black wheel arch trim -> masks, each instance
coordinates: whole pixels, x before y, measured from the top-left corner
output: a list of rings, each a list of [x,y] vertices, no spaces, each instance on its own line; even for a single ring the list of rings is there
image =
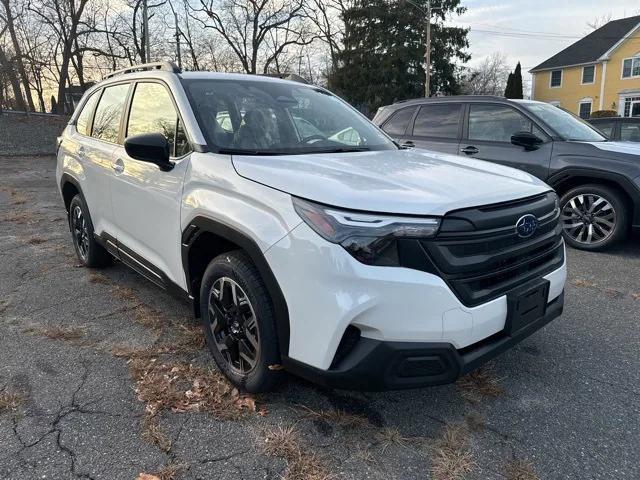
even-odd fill
[[[289,315],[286,300],[278,282],[262,251],[255,241],[244,233],[222,222],[198,215],[188,223],[182,234],[182,262],[187,284],[188,292],[193,298],[199,298],[199,292],[193,292],[195,279],[190,278],[189,265],[189,256],[190,248],[202,233],[211,233],[237,245],[249,255],[264,281],[273,302],[280,354],[284,356],[288,355],[290,332]],[[194,305],[199,305],[199,301],[194,301]],[[200,311],[196,311],[197,316]]]
[[[73,185],[83,198],[87,198],[84,195],[81,187],[79,181],[68,173],[66,172],[62,174],[59,187],[59,190],[64,202],[64,186],[68,183]],[[65,203],[65,208],[67,208],[66,201]]]
[[[555,189],[559,186],[575,177],[586,177],[593,180],[591,183],[598,183],[598,180],[604,180],[617,185],[632,200],[631,211],[632,217],[630,220],[634,227],[640,226],[640,189],[635,185],[631,179],[621,174],[613,172],[589,168],[569,167],[553,173],[547,180],[547,183]]]

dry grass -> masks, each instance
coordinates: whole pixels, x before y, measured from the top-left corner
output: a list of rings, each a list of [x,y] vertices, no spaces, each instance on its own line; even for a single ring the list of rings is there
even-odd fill
[[[113,346],[109,351],[116,357],[131,359],[150,359],[169,354],[191,353],[201,350],[205,344],[204,336],[200,327],[178,325],[178,337],[174,343],[163,343],[155,344],[149,347],[141,348],[121,344]]]
[[[10,304],[10,302],[6,300],[0,300],[0,315],[2,315],[8,308]]]
[[[135,321],[144,327],[156,331],[162,330],[167,323],[167,319],[162,312],[160,312],[144,304],[140,304],[135,310]]]
[[[47,239],[44,238],[39,236],[34,236],[27,239],[26,243],[30,245],[40,245],[47,242]]]
[[[580,279],[573,281],[572,284],[577,287],[584,287],[588,288],[595,287],[598,285],[596,283],[583,279]]]
[[[623,292],[616,289],[610,288],[609,289],[608,287],[603,289],[604,293],[614,298],[620,298],[624,296]]]
[[[111,291],[115,296],[124,301],[132,304],[136,305],[140,304],[140,300],[134,290],[128,287],[124,286],[116,285]]]
[[[432,475],[435,480],[462,480],[476,466],[468,447],[468,438],[469,432],[464,426],[456,424],[457,425],[446,425],[440,437],[436,440],[435,447],[435,454],[432,463]]]
[[[525,460],[515,459],[507,463],[505,470],[506,478],[509,480],[539,480],[539,477],[535,471],[533,464]]]
[[[187,469],[189,467],[185,464],[169,463],[160,470],[154,474],[142,473],[139,474],[136,480],[175,480],[180,472]]]
[[[83,338],[85,334],[85,329],[78,327],[54,326],[50,326],[46,327],[30,327],[24,330],[27,333],[44,337],[55,340],[69,341],[72,342],[77,341]]]
[[[136,383],[136,392],[139,400],[146,404],[146,411],[151,415],[156,415],[159,411],[185,412],[192,411],[207,412],[221,419],[234,419],[239,417],[245,410],[256,411],[255,401],[249,396],[242,395],[218,372],[205,369],[184,363],[162,363],[155,359],[141,358],[132,358],[129,362],[130,372]]]
[[[297,405],[298,409],[303,413],[303,418],[305,418],[324,421],[332,425],[336,425],[341,427],[348,428],[364,427],[369,425],[368,419],[364,416],[346,412],[342,410],[320,410],[316,411],[304,405]]]
[[[478,402],[487,397],[495,398],[503,394],[504,390],[500,384],[500,379],[496,376],[494,368],[490,363],[485,365],[460,378],[456,383],[461,390],[464,397],[471,402]]]
[[[320,458],[302,443],[300,436],[294,426],[278,426],[268,430],[265,434],[265,442],[264,451],[269,455],[282,458],[287,462],[287,466],[284,477],[285,480],[327,480],[332,478]]]
[[[23,392],[7,388],[0,391],[0,414],[7,412],[12,412],[17,411],[20,406],[26,401],[26,396]]]
[[[89,276],[89,282],[93,284],[102,284],[106,285],[110,283],[109,279],[105,276],[101,274],[97,273],[91,273]]]
[[[379,443],[384,454],[388,448],[392,446],[404,447],[405,448],[410,448],[412,444],[421,443],[425,442],[427,438],[421,437],[404,437],[397,427],[388,427],[375,432],[375,438]]]
[[[3,221],[14,223],[20,225],[27,224],[31,224],[39,222],[39,218],[35,212],[27,210],[24,211],[16,212],[8,214],[3,217]]]
[[[154,445],[167,454],[171,450],[172,444],[171,440],[166,435],[163,431],[158,422],[158,418],[154,415],[146,414],[142,420],[142,437],[150,443]]]
[[[635,300],[640,300],[640,293],[631,293],[631,297]]]

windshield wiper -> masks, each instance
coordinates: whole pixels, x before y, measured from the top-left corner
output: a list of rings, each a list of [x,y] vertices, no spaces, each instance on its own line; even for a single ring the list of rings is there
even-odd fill
[[[338,153],[359,152],[370,151],[370,147],[335,147],[337,148],[319,149],[315,149],[311,151],[304,153]]]

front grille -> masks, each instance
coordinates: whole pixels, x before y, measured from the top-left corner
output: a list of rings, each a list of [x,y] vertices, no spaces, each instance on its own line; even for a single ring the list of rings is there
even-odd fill
[[[434,239],[419,240],[423,253],[430,261],[421,263],[429,268],[420,268],[442,276],[465,306],[474,306],[491,300],[532,279],[541,277],[560,267],[564,261],[564,252],[556,193],[551,192],[519,201],[473,208],[451,212],[444,217],[440,231]],[[539,219],[539,226],[530,238],[520,238],[516,232],[515,223],[525,214],[533,214]]]

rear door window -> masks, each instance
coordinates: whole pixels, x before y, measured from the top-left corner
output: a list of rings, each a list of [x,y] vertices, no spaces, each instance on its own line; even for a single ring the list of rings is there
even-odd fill
[[[624,122],[621,124],[620,137],[620,141],[625,141],[640,142],[640,123],[628,123]]]
[[[537,129],[534,130],[532,122],[519,112],[510,107],[502,105],[480,104],[471,104],[470,107],[468,125],[468,136],[469,140],[478,140],[510,143],[512,135],[518,132],[532,132],[541,135]]]
[[[90,122],[92,114],[98,99],[101,96],[97,93],[93,93],[85,103],[76,121],[76,129],[80,134],[89,136],[90,134],[91,126]]]
[[[410,122],[413,117],[415,111],[415,107],[410,108],[404,108],[394,113],[388,121],[384,123],[382,129],[387,133],[392,136],[396,135],[400,136],[405,135]]]
[[[120,124],[125,103],[129,88],[129,84],[120,84],[105,88],[97,106],[93,123],[92,136],[99,139],[113,143],[118,143]]]
[[[462,104],[448,104],[443,104],[425,105],[421,106],[415,121],[413,129],[413,135],[418,136],[438,138],[454,139],[458,138],[460,121],[462,109]]]

